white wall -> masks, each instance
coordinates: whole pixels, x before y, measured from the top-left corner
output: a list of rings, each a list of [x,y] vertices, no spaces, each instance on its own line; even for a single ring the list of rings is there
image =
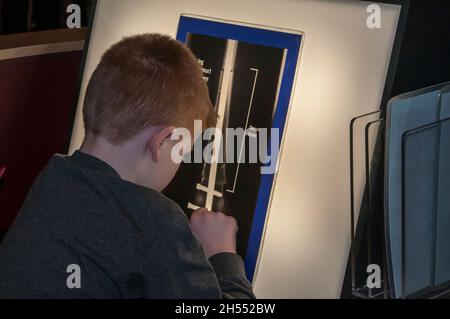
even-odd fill
[[[123,36],[147,32],[161,32],[175,36],[180,14],[187,13],[303,31],[306,35],[285,138],[282,158],[270,209],[263,249],[260,258],[260,264],[255,281],[255,292],[259,298],[335,298],[339,296],[349,250],[349,204],[348,125],[352,117],[377,109],[380,103],[399,14],[399,7],[391,5],[382,5],[382,29],[367,29],[366,24],[368,3],[357,1],[299,0],[125,0],[99,0],[83,82],[83,93],[90,76],[104,51]],[[80,146],[84,134],[81,115],[82,93],[74,130],[71,151]]]

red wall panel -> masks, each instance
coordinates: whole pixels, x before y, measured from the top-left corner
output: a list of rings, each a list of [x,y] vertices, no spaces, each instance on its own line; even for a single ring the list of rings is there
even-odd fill
[[[82,51],[67,52],[41,55],[0,61],[0,167],[6,167],[6,171],[0,185],[0,229],[6,228],[11,224],[19,209],[33,181],[54,153],[64,153],[69,132],[73,124],[72,116],[78,76],[82,55]]]

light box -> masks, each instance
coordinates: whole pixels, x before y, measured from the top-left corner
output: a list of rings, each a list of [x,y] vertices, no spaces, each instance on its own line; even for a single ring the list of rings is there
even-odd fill
[[[105,50],[124,36],[148,32],[157,32],[177,36],[182,15],[200,17],[206,20],[219,22],[290,34],[289,30],[301,31],[304,36],[301,40],[301,54],[295,66],[289,66],[289,71],[297,70],[290,95],[290,103],[282,104],[283,112],[275,115],[283,129],[278,172],[272,177],[263,177],[272,185],[261,198],[270,199],[261,207],[268,208],[257,229],[260,242],[252,257],[255,262],[253,280],[256,295],[261,298],[334,298],[339,297],[348,256],[350,239],[349,165],[348,123],[352,117],[379,109],[385,91],[387,77],[402,5],[351,0],[336,1],[322,0],[231,0],[223,1],[189,0],[185,1],[173,0],[99,0],[90,38],[71,146],[71,152],[80,146],[84,135],[81,110],[85,89],[92,73]],[[372,13],[368,5],[378,5],[381,18],[381,28],[370,28],[367,23]],[[362,195],[362,185],[356,192],[356,196]],[[258,211],[249,209],[249,215]]]

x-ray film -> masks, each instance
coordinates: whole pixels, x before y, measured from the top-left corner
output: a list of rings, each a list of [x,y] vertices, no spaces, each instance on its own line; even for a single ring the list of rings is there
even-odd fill
[[[183,15],[180,19],[177,38],[192,50],[203,70],[203,75],[209,91],[211,101],[219,115],[217,129],[223,132],[222,148],[225,163],[183,163],[174,179],[165,191],[166,195],[179,203],[188,216],[197,208],[204,207],[214,211],[222,211],[237,218],[239,226],[237,241],[238,253],[244,258],[248,277],[252,281],[254,274],[265,225],[275,173],[261,174],[261,169],[270,165],[275,166],[278,158],[271,158],[271,164],[261,159],[258,154],[250,154],[251,145],[256,145],[270,156],[271,148],[272,128],[279,129],[275,136],[277,144],[280,146],[287,118],[303,36],[300,32],[275,30]],[[229,137],[226,128],[242,128],[244,134]],[[262,138],[263,128],[267,134],[266,139]]]

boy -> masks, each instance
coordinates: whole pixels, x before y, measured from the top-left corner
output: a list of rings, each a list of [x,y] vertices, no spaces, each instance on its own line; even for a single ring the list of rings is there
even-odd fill
[[[176,127],[193,128],[195,118],[202,120],[206,127],[214,126],[217,116],[211,105],[200,65],[187,47],[167,36],[156,34],[146,34],[126,38],[114,45],[105,53],[90,80],[86,93],[83,110],[86,136],[81,149],[69,157],[55,155],[36,180],[19,214],[0,247],[0,298],[254,298],[252,288],[245,276],[242,259],[236,254],[236,220],[221,213],[208,212],[204,209],[194,212],[189,223],[180,207],[160,193],[174,176],[178,168],[171,158],[171,151],[176,142],[169,138]]]

